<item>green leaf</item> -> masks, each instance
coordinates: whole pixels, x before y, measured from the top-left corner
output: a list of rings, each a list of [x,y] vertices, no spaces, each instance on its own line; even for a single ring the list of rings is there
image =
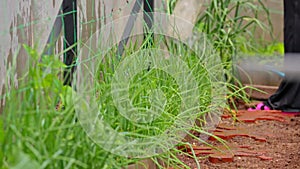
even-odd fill
[[[39,57],[39,55],[36,50],[33,49],[29,46],[25,44],[23,46],[25,50],[28,54],[30,57],[34,59],[34,61],[38,61]]]
[[[3,161],[2,160],[4,156],[3,151],[2,151],[4,147],[4,137],[5,137],[4,133],[4,129],[2,116],[0,116],[0,147],[2,150],[0,152],[0,166],[2,166]]]
[[[9,165],[11,166],[8,168],[13,169],[36,169],[41,168],[41,165],[36,161],[31,159],[31,157],[27,154],[21,151],[17,151],[15,148],[13,155],[13,163]]]

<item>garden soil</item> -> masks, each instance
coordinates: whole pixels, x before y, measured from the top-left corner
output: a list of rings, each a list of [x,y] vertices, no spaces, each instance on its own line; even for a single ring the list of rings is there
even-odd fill
[[[247,152],[242,153],[238,153],[233,157],[231,162],[228,162],[220,156],[219,162],[208,157],[212,155],[198,153],[197,155],[200,166],[204,169],[296,169],[300,168],[300,118],[299,114],[294,116],[286,116],[285,121],[275,120],[257,120],[251,123],[244,123],[242,122],[234,123],[234,127],[237,129],[247,129],[247,132],[242,136],[235,136],[231,138],[228,137],[227,143],[233,147],[247,147],[250,153],[247,157]],[[192,169],[198,168],[195,160],[184,155],[178,155],[180,159]],[[222,124],[232,125],[232,118],[223,118]],[[187,140],[197,148],[204,146],[191,139]],[[215,146],[222,146],[221,142],[209,140],[208,142]],[[263,152],[261,158],[255,155],[251,154],[251,152]],[[253,135],[255,135],[265,139],[257,140]],[[244,137],[251,134],[253,138],[249,137]]]

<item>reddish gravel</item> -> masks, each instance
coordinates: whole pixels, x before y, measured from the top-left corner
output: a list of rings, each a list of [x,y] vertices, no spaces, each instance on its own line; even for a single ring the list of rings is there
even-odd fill
[[[256,169],[261,168],[272,169],[276,168],[281,169],[300,168],[300,116],[286,116],[278,115],[273,116],[271,113],[270,117],[280,117],[278,118],[274,118],[258,119],[249,123],[240,122],[230,127],[232,123],[232,119],[228,118],[224,118],[220,127],[216,131],[222,138],[227,139],[228,143],[232,148],[232,153],[236,155],[217,153],[209,155],[211,153],[205,148],[192,140],[188,141],[194,143],[197,155],[202,168],[207,169],[235,169],[239,168],[248,169]],[[187,156],[179,155],[179,158],[192,169],[197,168],[195,161]],[[208,142],[218,147],[223,145],[211,138]],[[236,148],[242,146],[242,150]],[[222,161],[232,161],[230,162],[219,162]],[[228,157],[232,157],[233,158],[228,160]],[[256,117],[258,113],[254,113]],[[244,151],[246,146],[247,151]],[[190,151],[187,148],[186,151]],[[219,160],[217,159],[219,154]]]

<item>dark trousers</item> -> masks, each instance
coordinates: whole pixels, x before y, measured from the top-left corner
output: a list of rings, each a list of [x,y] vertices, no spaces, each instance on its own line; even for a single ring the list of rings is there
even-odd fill
[[[284,0],[284,41],[285,57],[284,55],[285,76],[278,89],[276,93],[269,98],[265,103],[265,104],[273,109],[286,111],[287,112],[300,112],[300,52],[300,20],[299,16],[300,10],[300,0]]]
[[[71,86],[72,78],[73,75],[75,71],[76,65],[75,67],[76,62],[77,48],[77,4],[76,0],[63,0],[60,12],[59,12],[58,16],[55,21],[54,25],[47,43],[46,50],[44,53],[49,55],[53,54],[54,45],[60,33],[62,28],[63,28],[64,40],[64,51],[67,50],[64,54],[64,62],[67,66],[67,68],[65,69],[63,77],[64,77],[64,85],[68,85]]]

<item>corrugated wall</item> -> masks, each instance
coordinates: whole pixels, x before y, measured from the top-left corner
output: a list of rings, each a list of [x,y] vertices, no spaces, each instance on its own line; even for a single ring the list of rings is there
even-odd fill
[[[21,47],[22,44],[28,44],[35,47],[38,51],[42,52],[54,22],[57,13],[58,13],[62,0],[28,0],[24,1],[14,0],[1,0],[0,3],[0,28],[0,56],[0,93],[3,91],[5,80],[9,78],[6,76],[8,70],[12,65],[12,56],[17,56],[17,74],[20,76],[26,67],[26,53]],[[129,15],[135,0],[78,0],[78,14],[79,22],[78,26],[80,40],[86,41],[95,31],[100,29],[102,25],[109,23],[113,20],[121,17],[125,15]],[[283,20],[282,14],[283,4],[283,0],[265,0],[267,7],[271,9],[272,13],[271,16],[274,26],[274,31],[276,38],[282,40]],[[157,11],[163,11],[164,7],[163,3],[166,0],[155,0]],[[61,48],[61,42],[56,47],[58,52]],[[10,78],[15,79],[17,85],[17,75]],[[267,39],[271,38],[267,35],[265,35]],[[181,0],[184,4],[186,0]],[[123,27],[118,30],[123,31]],[[59,38],[59,42],[63,41]],[[262,19],[265,20],[265,19],[262,15]],[[262,34],[258,32],[260,36]]]
[[[28,65],[26,63],[27,59],[27,55],[22,46],[23,44],[27,44],[37,49],[41,53],[42,53],[56,17],[61,6],[62,0],[28,0],[24,1],[14,0],[2,0],[0,3],[0,13],[2,17],[0,17],[0,56],[0,94],[4,89],[4,85],[9,78],[14,80],[15,84],[17,84],[17,78],[20,77]],[[129,15],[135,0],[78,0],[78,17],[79,21],[78,23],[80,40],[84,41],[88,39],[95,31],[100,29],[102,25],[109,23],[113,20],[121,17],[125,15]],[[14,77],[7,77],[8,70],[13,66],[12,58],[16,58],[16,67],[17,73],[12,76]],[[59,52],[62,48],[62,38],[60,38],[56,46],[56,51]],[[157,6],[161,6],[161,1],[159,0],[156,3]]]
[[[49,34],[55,18],[60,6],[62,0],[28,0],[24,1],[14,0],[2,0],[0,3],[0,38],[1,36],[0,45],[0,93],[3,92],[4,88],[5,81],[9,78],[14,80],[17,85],[17,78],[21,76],[24,71],[26,67],[26,63],[27,57],[26,53],[22,47],[23,44],[27,44],[34,47],[41,52],[48,38],[40,38],[43,37],[47,37]],[[9,69],[13,68],[13,64],[14,56],[16,61],[16,66],[17,73],[9,77],[6,76]],[[0,104],[0,111],[2,106]],[[4,101],[0,100],[0,103]]]

